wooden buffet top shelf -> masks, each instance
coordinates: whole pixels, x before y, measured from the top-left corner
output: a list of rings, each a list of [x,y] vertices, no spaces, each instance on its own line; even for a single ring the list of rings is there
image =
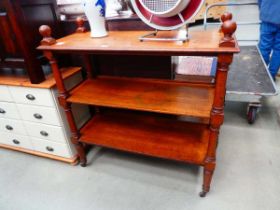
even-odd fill
[[[239,52],[239,46],[231,47],[219,47],[219,45],[222,35],[218,30],[210,30],[208,31],[190,31],[190,40],[184,43],[182,42],[158,42],[154,41],[140,42],[138,38],[148,32],[146,31],[110,31],[108,37],[98,38],[91,38],[89,32],[85,33],[75,33],[57,40],[55,44],[51,45],[42,45],[37,48],[40,50],[65,51],[73,53],[76,52],[85,52],[113,54],[147,54],[154,55],[158,54],[171,55],[197,54],[208,53],[213,53],[215,54],[223,52],[228,53],[234,53]],[[163,32],[159,32],[159,37],[171,37],[182,36],[180,31],[165,31]]]
[[[109,107],[147,111],[170,114],[184,115],[192,117],[199,117],[205,119],[209,119],[214,97],[214,87],[209,86],[201,86],[190,84],[171,81],[168,80],[164,81],[149,79],[124,78],[103,76],[95,79],[89,79],[87,80],[70,92],[70,96],[67,100],[68,102],[86,104]]]
[[[209,130],[207,125],[187,122],[178,120],[175,116],[163,116],[156,114],[117,111],[115,110],[98,114],[81,129],[81,142],[103,146],[143,154],[159,157],[188,162],[202,164],[206,156],[208,146]]]

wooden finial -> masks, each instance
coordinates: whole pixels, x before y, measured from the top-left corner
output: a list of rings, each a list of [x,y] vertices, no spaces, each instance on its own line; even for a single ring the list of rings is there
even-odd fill
[[[232,13],[228,12],[225,12],[221,17],[221,21],[224,22],[228,20],[232,20],[232,16],[233,18]]]
[[[47,25],[44,25],[40,26],[39,30],[40,34],[44,37],[43,38],[41,41],[41,45],[52,45],[56,43],[56,40],[52,37],[51,36],[52,31],[50,27]]]
[[[233,18],[232,13],[228,12],[225,12],[221,17],[221,19],[222,23],[223,23],[228,20],[232,20],[232,16]],[[219,32],[222,32],[222,29],[220,28]]]
[[[231,20],[227,20],[222,24],[221,28],[222,32],[223,32],[224,36],[221,40],[219,46],[222,47],[234,47],[235,45],[235,41],[232,35],[233,35],[237,28],[237,23]]]
[[[77,17],[76,20],[77,27],[76,32],[78,33],[82,33],[86,32],[86,28],[84,26],[84,19],[81,17]]]

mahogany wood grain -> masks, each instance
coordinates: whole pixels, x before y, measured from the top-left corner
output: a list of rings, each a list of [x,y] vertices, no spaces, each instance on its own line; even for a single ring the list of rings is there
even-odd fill
[[[134,31],[110,32],[108,38],[90,39],[88,33],[77,33],[57,40],[56,44],[41,46],[37,48],[44,51],[45,56],[49,59],[56,80],[60,95],[59,100],[66,113],[69,125],[72,132],[72,141],[76,147],[83,166],[87,165],[83,144],[94,144],[159,157],[196,163],[204,166],[203,187],[200,196],[204,197],[209,191],[212,178],[216,164],[216,153],[219,131],[223,122],[227,75],[234,53],[239,53],[239,47],[233,34],[236,29],[236,24],[231,19],[223,22],[221,33],[217,30],[209,31],[192,31],[190,35],[190,41],[185,43],[179,42],[139,42],[138,37],[147,32],[141,31]],[[189,55],[218,56],[217,71],[214,84],[193,84],[174,81],[103,77],[88,79],[71,92],[66,92],[56,60],[52,55],[56,52],[90,54],[129,55],[152,55],[156,56]],[[71,103],[79,103],[114,108],[115,112],[109,113],[101,111],[97,112],[93,119],[81,130],[77,130],[71,109]],[[175,115],[208,118],[207,124],[191,123],[183,122],[179,119],[174,119]],[[137,114],[134,112],[124,113],[116,108],[146,111]],[[177,36],[177,32],[164,32],[159,35]],[[150,112],[159,112],[161,115]],[[166,114],[172,114],[173,118]]]
[[[132,152],[164,158],[188,162],[195,163],[202,165],[207,152],[209,135],[209,130],[207,125],[184,122],[173,116],[166,116],[155,114],[151,114],[139,112],[125,112],[118,110],[113,110],[115,111],[104,112],[97,115],[82,128],[80,141],[89,144],[93,144]]]
[[[97,54],[132,54],[136,55],[140,54],[155,55],[189,55],[202,54],[206,55],[207,53],[212,54],[223,53],[235,53],[239,52],[239,48],[237,45],[233,47],[219,47],[220,39],[224,36],[217,30],[213,30],[209,31],[190,31],[190,41],[184,43],[180,42],[158,42],[154,41],[140,42],[138,38],[148,32],[146,31],[111,31],[107,37],[94,39],[90,37],[89,32],[85,33],[77,33],[58,39],[56,44],[48,46],[41,45],[36,49],[43,50],[48,50],[60,52],[69,52],[73,53],[78,52],[85,52]],[[167,31],[165,32],[160,32],[158,36],[168,36],[173,37],[178,35],[178,31]]]
[[[177,83],[170,81],[158,81],[147,79],[135,79],[112,77],[100,77],[96,79],[87,80],[79,86],[70,92],[70,96],[66,101],[73,103],[78,103],[109,107],[130,109],[163,113],[170,114],[184,115],[194,117],[209,119],[214,97],[214,93],[215,89],[213,88],[194,86],[182,83]]]
[[[199,196],[204,197],[210,190],[210,186],[212,178],[216,165],[216,149],[218,142],[219,131],[224,119],[224,105],[226,90],[227,73],[228,73],[230,63],[232,62],[233,55],[220,54],[218,58],[218,66],[217,70],[216,81],[215,96],[213,106],[211,113],[210,126],[210,130],[209,147],[207,152],[207,156],[205,160],[204,170],[203,183],[203,189]]]

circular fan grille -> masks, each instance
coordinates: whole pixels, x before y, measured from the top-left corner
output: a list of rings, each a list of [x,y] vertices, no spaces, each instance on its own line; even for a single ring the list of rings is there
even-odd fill
[[[141,0],[142,4],[145,6],[150,10],[156,12],[164,12],[169,10],[173,8],[178,2],[178,0]]]
[[[189,22],[198,12],[203,4],[205,0],[131,0],[131,3],[136,13],[141,19],[144,22],[151,27],[160,30],[173,30],[181,27]]]

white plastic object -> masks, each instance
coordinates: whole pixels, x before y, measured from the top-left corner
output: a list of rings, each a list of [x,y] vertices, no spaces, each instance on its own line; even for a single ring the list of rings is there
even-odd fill
[[[90,27],[91,31],[90,35],[94,38],[103,37],[108,35],[108,33],[106,29],[105,20],[105,11],[106,9],[105,4],[105,0],[84,0],[82,4],[83,4],[84,10],[85,13],[89,22]]]

